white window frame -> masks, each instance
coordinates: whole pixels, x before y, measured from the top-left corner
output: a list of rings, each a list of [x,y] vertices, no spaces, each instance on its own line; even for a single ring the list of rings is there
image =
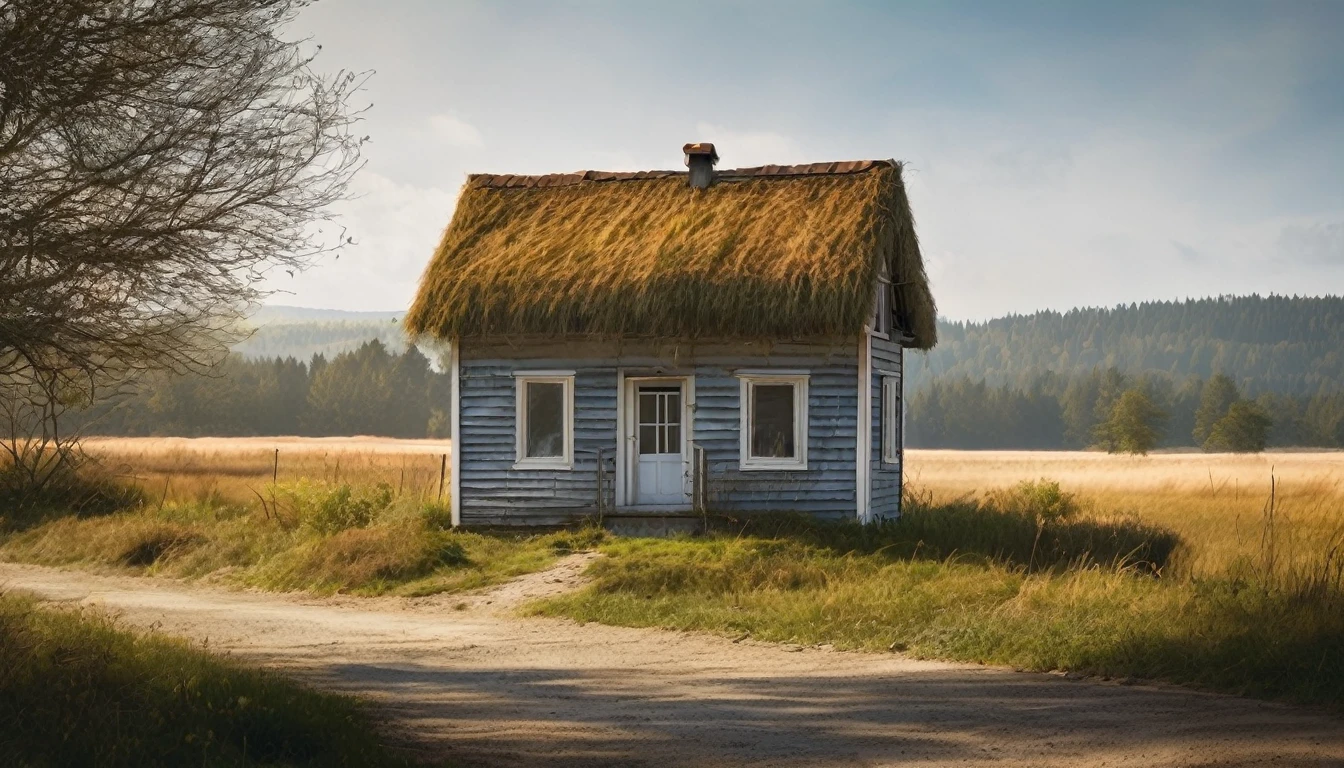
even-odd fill
[[[901,379],[896,376],[881,376],[881,428],[882,464],[900,464],[902,450],[901,439]]]
[[[574,371],[529,371],[515,373],[515,458],[514,469],[541,469],[572,470],[574,449]],[[527,432],[526,386],[532,383],[563,384],[564,415],[563,438],[563,455],[559,457],[527,457],[525,444]]]
[[[805,372],[787,372],[741,371],[737,373],[740,383],[740,469],[746,471],[771,471],[806,470],[808,465],[808,397],[809,375]],[[794,385],[794,443],[797,455],[793,457],[754,457],[750,455],[751,446],[750,399],[752,387],[759,385],[787,385]]]

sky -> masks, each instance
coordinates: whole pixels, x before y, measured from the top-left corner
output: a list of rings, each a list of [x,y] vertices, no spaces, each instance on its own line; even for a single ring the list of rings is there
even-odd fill
[[[941,315],[976,321],[1010,313],[1250,292],[1319,295],[1344,290],[1344,3],[1085,3],[491,2],[323,0],[302,13],[289,33],[323,46],[315,65],[321,70],[374,70],[366,89],[367,165],[354,180],[355,198],[336,209],[357,245],[297,276],[275,275],[269,303],[352,310],[404,310],[470,172],[533,173],[681,168],[684,142],[714,141],[724,167],[875,158],[902,159],[927,268]]]

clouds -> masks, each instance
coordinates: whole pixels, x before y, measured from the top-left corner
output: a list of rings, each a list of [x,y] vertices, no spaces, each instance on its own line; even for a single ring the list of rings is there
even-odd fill
[[[438,114],[430,117],[429,122],[433,137],[447,146],[461,148],[479,148],[484,146],[484,141],[479,130],[465,121],[449,114]]]
[[[736,130],[700,121],[695,128],[696,136],[692,141],[706,141],[714,143],[721,158],[723,167],[751,167],[772,164],[796,164],[809,162],[808,155],[797,141],[779,133],[768,130]]]
[[[280,292],[270,303],[355,310],[394,310],[407,308],[417,282],[451,216],[457,194],[438,187],[422,187],[400,183],[367,169],[356,177],[354,192],[357,197],[342,204],[336,211],[339,225],[345,226],[356,243],[343,249],[338,259],[331,255],[298,276],[271,275],[266,287]]]
[[[1277,243],[1282,257],[1291,262],[1298,262],[1314,266],[1344,267],[1344,219],[1336,221],[1286,225],[1280,231]]]
[[[824,8],[687,5],[676,15],[641,4],[538,6],[408,3],[389,10],[355,0],[326,0],[299,17],[335,62],[376,69],[368,131],[375,138],[360,200],[342,209],[361,246],[338,263],[287,282],[314,307],[405,308],[467,173],[532,173],[681,167],[680,147],[686,141],[713,141],[726,167],[892,157],[909,162],[906,179],[940,308],[952,318],[986,318],[1009,312],[1252,291],[1296,293],[1344,292],[1344,97],[1344,56],[1335,39],[1344,22],[1344,6],[1123,4],[906,6],[899,14],[882,5],[835,3]],[[716,33],[703,35],[703,20],[713,12]],[[817,35],[818,28],[847,30],[845,35]]]

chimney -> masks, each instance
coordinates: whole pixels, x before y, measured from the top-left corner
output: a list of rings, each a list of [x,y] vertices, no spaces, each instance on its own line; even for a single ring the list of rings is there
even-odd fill
[[[713,143],[699,142],[684,145],[685,162],[689,170],[689,183],[692,188],[705,189],[711,185],[713,177],[713,168],[719,159]]]

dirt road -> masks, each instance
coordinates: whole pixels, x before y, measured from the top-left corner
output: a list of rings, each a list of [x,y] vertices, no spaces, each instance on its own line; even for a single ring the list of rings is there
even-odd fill
[[[129,622],[209,641],[209,647],[284,670],[326,687],[371,697],[427,750],[466,766],[926,766],[930,765],[1085,766],[1344,765],[1344,720],[1284,706],[1162,687],[1112,685],[963,665],[921,662],[890,656],[790,648],[697,635],[514,618],[509,609],[524,599],[573,587],[584,564],[581,556],[477,598],[382,599],[320,598],[240,592],[173,582],[0,564],[0,587],[33,591],[54,601],[105,606]]]

